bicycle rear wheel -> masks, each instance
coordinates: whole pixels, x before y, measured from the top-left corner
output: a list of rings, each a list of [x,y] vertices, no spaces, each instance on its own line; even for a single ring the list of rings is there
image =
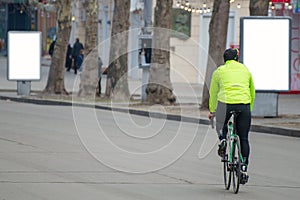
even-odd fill
[[[240,181],[241,175],[241,167],[240,150],[239,139],[237,136],[237,140],[234,142],[233,155],[233,169],[232,173],[233,189],[234,193],[237,194],[239,190]]]
[[[222,159],[223,165],[224,181],[224,185],[226,190],[229,190],[231,183],[231,171],[232,171],[229,165],[229,158],[231,146],[230,141],[228,145],[227,143],[226,151]],[[227,141],[229,141],[228,139]]]
[[[228,156],[226,153],[223,158],[223,162],[222,160],[223,164],[224,176],[224,185],[226,190],[229,190],[231,182],[231,171],[229,167],[228,160]]]

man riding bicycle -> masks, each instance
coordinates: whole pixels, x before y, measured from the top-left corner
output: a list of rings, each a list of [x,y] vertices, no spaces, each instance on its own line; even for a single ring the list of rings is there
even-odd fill
[[[250,148],[248,138],[251,122],[251,112],[253,107],[255,96],[255,90],[252,76],[246,66],[238,62],[238,55],[239,53],[237,49],[226,49],[223,56],[224,58],[224,65],[219,66],[213,73],[210,86],[209,112],[208,118],[210,119],[216,115],[216,130],[219,136],[220,142],[218,152],[219,156],[223,157],[225,153],[226,149],[227,123],[231,115],[230,111],[238,111],[240,112],[236,119],[236,127],[241,143],[241,149],[242,155],[245,159],[245,162],[242,167],[243,184],[247,182],[248,178],[247,170],[249,162],[249,158]]]

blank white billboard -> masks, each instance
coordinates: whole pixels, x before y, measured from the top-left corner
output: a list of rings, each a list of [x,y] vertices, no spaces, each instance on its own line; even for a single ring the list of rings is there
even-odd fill
[[[8,72],[7,76],[8,80],[18,80],[22,81],[22,80],[26,81],[35,80],[40,80],[41,54],[41,32],[17,31],[9,31],[8,34]]]
[[[240,59],[247,67],[250,71],[252,73],[256,90],[261,91],[290,91],[290,76],[291,54],[291,19],[288,17],[245,17],[241,18],[240,39],[240,53],[241,51]]]

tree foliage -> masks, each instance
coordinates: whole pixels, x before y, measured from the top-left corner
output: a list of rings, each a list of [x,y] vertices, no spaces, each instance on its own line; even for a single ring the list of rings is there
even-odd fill
[[[266,16],[268,15],[269,1],[270,0],[250,0],[249,4],[250,16]]]

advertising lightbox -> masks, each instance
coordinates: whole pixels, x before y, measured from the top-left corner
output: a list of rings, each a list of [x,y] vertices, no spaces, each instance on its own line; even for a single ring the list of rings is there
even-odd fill
[[[7,79],[10,80],[23,81],[40,80],[41,72],[40,74],[41,60],[41,32],[23,31],[9,31],[8,34],[8,64]]]
[[[259,91],[273,92],[290,91],[290,77],[291,55],[291,18],[287,17],[243,17],[240,21],[240,61],[245,64],[252,74],[256,90]]]

